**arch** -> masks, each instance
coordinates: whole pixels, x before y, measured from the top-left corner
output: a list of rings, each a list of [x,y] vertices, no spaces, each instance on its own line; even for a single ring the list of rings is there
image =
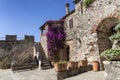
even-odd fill
[[[102,18],[98,20],[97,21],[93,26],[91,32],[92,33],[96,33],[97,29],[98,29],[99,25],[107,19],[120,19],[120,12],[118,11],[107,15],[107,17]]]
[[[109,37],[114,34],[115,31],[114,28],[119,22],[119,18],[113,17],[108,17],[104,19],[98,24],[98,26],[96,28],[97,38],[99,53],[100,55],[101,53],[102,52],[108,49],[112,48],[113,43],[110,41]],[[103,60],[104,60],[102,57],[100,61],[101,65],[101,69],[103,70],[104,69],[103,64]]]
[[[118,23],[119,19],[117,18],[112,17],[114,18],[109,17],[111,18],[107,17],[109,18],[105,18],[105,19],[101,21],[102,22],[98,24],[100,25],[98,25],[96,30],[98,41],[98,43],[99,53],[103,52],[105,50],[112,48],[112,43],[109,38],[110,36],[114,34],[115,30],[114,32],[114,28]]]

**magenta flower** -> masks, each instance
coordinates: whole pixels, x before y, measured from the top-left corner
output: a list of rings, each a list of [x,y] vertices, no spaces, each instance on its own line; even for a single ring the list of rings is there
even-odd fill
[[[52,26],[49,26],[48,29],[48,31],[46,35],[47,37],[47,45],[48,53],[49,57],[53,57],[53,53],[57,51],[58,49],[63,48],[64,44],[62,44],[65,40],[66,35],[64,31],[64,27],[60,26],[62,27],[53,28]],[[53,22],[54,24],[54,21],[50,21],[48,22]]]

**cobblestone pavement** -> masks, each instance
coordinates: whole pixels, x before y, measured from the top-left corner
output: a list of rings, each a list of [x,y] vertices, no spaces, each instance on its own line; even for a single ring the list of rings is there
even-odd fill
[[[95,72],[91,71],[89,71],[84,73],[83,73],[76,76],[74,76],[69,78],[63,79],[66,80],[104,80],[104,71]]]
[[[56,71],[55,73],[54,69],[43,70],[37,69],[35,70],[21,71],[13,73],[11,69],[6,69],[8,70],[0,70],[0,80],[56,80]],[[78,75],[68,78],[64,79],[65,80],[104,80],[104,71],[96,72],[90,71],[88,72],[82,73]]]

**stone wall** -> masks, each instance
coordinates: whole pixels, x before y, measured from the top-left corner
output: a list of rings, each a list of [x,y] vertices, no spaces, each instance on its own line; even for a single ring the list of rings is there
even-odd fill
[[[69,59],[70,59],[70,61],[77,61],[80,58],[81,60],[82,58],[80,58],[79,54],[81,54],[79,47],[80,45],[78,41],[75,41],[76,39],[78,40],[79,39],[79,37],[77,37],[78,36],[77,33],[78,33],[78,31],[77,32],[75,28],[76,27],[76,17],[75,16],[76,16],[76,12],[73,13],[65,18],[65,23],[64,24],[67,37],[66,37],[66,45],[68,45],[70,49],[69,49]],[[70,28],[69,21],[70,19],[73,19],[73,28]],[[78,57],[79,56],[79,58]],[[79,52],[78,51],[79,51]]]
[[[25,57],[23,55],[20,57],[21,54],[24,54],[29,55],[29,53],[32,57],[33,56],[34,50],[33,51],[34,47],[34,36],[29,36],[25,35],[25,39],[23,40],[17,40],[17,36],[15,35],[7,35],[6,38],[6,40],[0,40],[0,61],[2,61],[5,57],[9,57],[12,61],[13,57],[18,57],[19,55],[19,58],[23,59]],[[18,58],[17,58],[15,59],[13,60],[16,61],[17,61]],[[29,52],[28,54],[26,53]]]
[[[6,41],[16,41],[17,39],[17,35],[6,35]]]
[[[40,39],[41,45],[42,46],[46,56],[48,58],[47,45],[47,39],[46,34],[48,31],[48,25],[46,25],[42,33],[41,34],[41,39],[40,37],[41,41]]]
[[[120,61],[114,61],[108,62],[110,61],[104,61],[105,69],[105,80],[120,80]]]
[[[69,24],[69,20],[72,19],[73,19],[73,22],[77,22],[75,20],[75,13],[72,14],[65,18],[65,23],[64,24],[67,37],[66,39],[68,40],[73,39],[74,39],[74,32],[75,32],[73,28],[70,29]],[[75,23],[73,23],[73,27],[75,27]]]
[[[73,50],[70,54],[74,55],[79,56],[78,58],[74,58],[74,56],[70,56],[70,59],[76,61],[76,60],[79,61],[81,59],[84,59],[85,56],[87,56],[89,61],[96,60],[100,61],[99,55],[102,51],[108,49],[104,47],[105,45],[109,45],[109,41],[107,44],[106,39],[107,41],[109,40],[105,38],[101,40],[102,41],[100,42],[105,44],[99,44],[98,41],[98,34],[97,30],[100,29],[102,23],[103,28],[108,28],[108,32],[109,31],[111,27],[114,27],[117,23],[117,21],[112,21],[112,17],[113,18],[119,19],[120,17],[120,1],[118,0],[97,0],[91,4],[90,5],[88,8],[83,8],[83,13],[81,14],[80,8],[79,6],[80,2],[75,5],[75,13],[70,16],[66,17],[65,20],[66,21],[65,25],[67,25],[64,27],[67,27],[69,26],[68,23],[69,18],[73,18],[74,20],[74,25],[73,29],[70,30],[67,28],[66,29],[67,34],[69,33],[72,35],[67,35],[67,39],[67,41],[71,39],[73,40]],[[104,48],[106,49],[101,49],[102,47],[99,47],[99,45],[103,46]],[[105,31],[103,30],[98,30],[101,31]],[[106,42],[106,44],[105,43],[103,42]],[[102,50],[101,52],[100,49]],[[107,19],[108,17],[108,21]],[[105,19],[105,23],[104,21]],[[111,26],[109,25],[113,25]],[[108,27],[110,26],[110,28]],[[95,30],[97,31],[94,31]],[[81,57],[82,55],[82,58]]]

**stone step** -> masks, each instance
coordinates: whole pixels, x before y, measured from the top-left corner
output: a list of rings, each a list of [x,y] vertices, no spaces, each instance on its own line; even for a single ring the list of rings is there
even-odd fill
[[[54,68],[50,66],[45,66],[47,67],[41,67],[42,70]]]
[[[41,62],[48,62],[50,61],[46,59],[42,59]]]
[[[52,66],[49,64],[41,64],[41,66],[46,66],[44,67],[48,66]]]
[[[51,64],[48,62],[41,62],[41,64]]]
[[[49,61],[41,61],[41,63],[49,63]]]
[[[50,65],[49,59],[47,59],[44,51],[41,45],[42,44],[38,44],[36,45],[36,49],[41,55],[41,69],[48,69],[52,68],[51,63]]]

